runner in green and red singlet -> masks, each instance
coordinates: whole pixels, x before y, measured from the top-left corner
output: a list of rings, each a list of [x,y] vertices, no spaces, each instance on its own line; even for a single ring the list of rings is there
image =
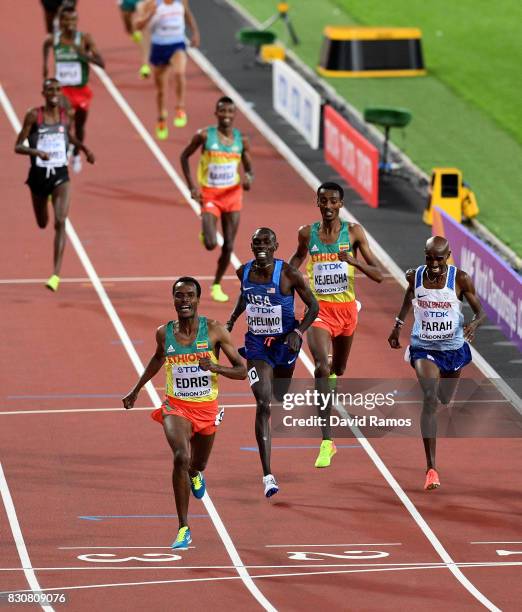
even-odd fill
[[[201,294],[201,288],[196,278],[182,277],[173,284],[174,305],[178,316],[178,321],[171,321],[159,327],[156,333],[156,351],[150,360],[144,372],[130,393],[122,399],[125,409],[132,408],[140,390],[164,365],[166,373],[166,396],[163,405],[152,413],[152,418],[162,423],[167,440],[174,454],[174,467],[172,479],[179,524],[179,532],[171,547],[186,549],[192,540],[188,522],[188,510],[190,489],[198,499],[204,496],[206,485],[203,473],[210,455],[217,426],[222,422],[224,410],[218,406],[218,375],[237,380],[245,379],[247,374],[246,367],[233,343],[229,332],[218,322],[198,315],[198,306]],[[218,344],[227,357],[232,367],[219,365],[217,355]]]
[[[79,32],[77,26],[78,15],[75,9],[71,7],[65,7],[60,12],[59,30],[54,34],[48,35],[43,45],[44,61],[43,74],[45,79],[49,74],[48,62],[50,50],[54,49],[55,69],[55,75],[61,86],[63,95],[68,99],[74,111],[75,135],[78,141],[83,143],[85,139],[85,126],[92,97],[92,92],[88,84],[89,78],[89,62],[104,68],[104,62],[90,34]],[[78,147],[74,147],[72,166],[74,172],[80,172],[82,165]]]

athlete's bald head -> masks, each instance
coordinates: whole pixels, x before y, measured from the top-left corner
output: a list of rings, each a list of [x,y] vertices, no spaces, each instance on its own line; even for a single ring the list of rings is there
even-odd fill
[[[425,249],[426,253],[430,252],[435,253],[442,255],[448,255],[450,251],[449,241],[445,238],[440,236],[434,236],[427,240]]]

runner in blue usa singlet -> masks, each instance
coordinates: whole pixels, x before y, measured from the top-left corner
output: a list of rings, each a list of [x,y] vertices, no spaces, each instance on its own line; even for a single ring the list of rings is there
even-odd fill
[[[251,246],[255,258],[240,268],[237,273],[241,283],[241,291],[235,308],[231,315],[227,327],[231,330],[237,318],[245,311],[248,330],[245,336],[245,347],[239,353],[247,359],[249,381],[256,400],[256,415],[255,432],[264,476],[263,483],[265,497],[270,497],[279,491],[277,482],[271,471],[270,462],[271,446],[270,407],[272,396],[281,399],[289,387],[301,345],[303,334],[317,316],[318,304],[302,276],[296,269],[279,259],[274,259],[274,254],[278,246],[275,234],[270,228],[260,228],[253,234]],[[307,313],[302,322],[296,320],[294,310],[294,295],[296,291],[307,307]],[[274,379],[278,383],[274,388]]]

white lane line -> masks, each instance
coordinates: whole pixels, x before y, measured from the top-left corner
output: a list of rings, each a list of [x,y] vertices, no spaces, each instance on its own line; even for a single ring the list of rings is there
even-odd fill
[[[285,544],[269,545],[265,545],[265,547],[270,548],[278,548],[313,547],[355,547],[368,546],[372,547],[377,546],[402,546],[402,543],[353,543],[349,544]]]
[[[314,191],[321,182],[303,163],[275,132],[217,70],[210,63],[198,49],[189,49],[190,56],[199,66],[217,85],[225,94],[233,98],[236,105],[259,131],[308,184]],[[383,476],[402,502],[444,562],[450,564],[450,570],[458,581],[479,601],[487,608],[495,612],[499,610],[484,594],[480,592],[454,564],[449,554],[408,497],[369,442],[359,431],[360,440],[361,444]],[[400,268],[375,239],[366,231],[372,249],[384,265],[404,289],[406,285],[404,274]],[[500,377],[490,365],[472,348],[473,356],[477,365],[489,378],[500,379]],[[502,393],[516,405],[522,406],[522,401],[506,383],[494,381]],[[343,218],[353,222],[358,222],[356,218],[343,207],[341,213]],[[314,371],[313,364],[307,355],[303,362],[312,375]]]
[[[0,491],[16,546],[22,565],[23,570],[32,592],[42,592],[33,569],[21,530],[12,498],[5,476],[1,463],[0,464]],[[12,126],[17,133],[21,130],[21,125],[11,104],[1,84],[0,85],[0,102]],[[47,612],[53,612],[54,608],[46,604],[40,603],[40,607]]]
[[[88,408],[66,409],[22,410],[4,411],[0,412],[0,416],[47,414],[80,413],[95,412],[124,412],[124,407],[110,408],[104,408]],[[221,404],[220,402],[219,407],[227,409],[248,408],[252,408],[257,405],[253,403],[243,404]],[[155,409],[155,407],[137,407],[132,409],[134,411],[151,411]]]
[[[470,544],[522,544],[522,541],[472,541],[474,542],[470,542]]]
[[[297,563],[282,565],[245,565],[245,569],[302,569],[331,568],[410,568],[415,569],[420,567],[438,569],[447,567],[444,563],[431,562],[377,563]],[[123,570],[127,571],[146,570],[174,570],[178,572],[185,570],[225,570],[236,571],[236,565],[217,565],[183,566],[174,565],[164,566],[122,566],[118,565],[110,566],[91,566],[39,567],[33,569],[39,571],[108,571]],[[515,562],[489,561],[487,562],[465,562],[457,563],[458,566],[463,567],[505,566],[522,565],[522,562]],[[13,572],[22,571],[22,568],[0,568],[0,572]]]
[[[22,566],[23,567],[15,569],[19,571],[23,571],[30,587],[30,592],[37,593],[42,591],[31,563],[27,549],[19,523],[12,498],[1,463],[0,464],[0,492],[17,550]],[[52,606],[41,604],[41,607],[47,612],[54,612]],[[0,84],[0,98],[2,93]]]
[[[306,166],[270,126],[266,123],[243,97],[216,69],[198,49],[190,48],[188,52],[193,61],[205,72],[224,93],[233,99],[237,107],[315,192],[317,188],[322,181],[309,170]],[[522,400],[472,345],[470,345],[473,361],[486,377],[492,380],[499,390],[522,415]],[[404,272],[370,233],[365,228],[365,232],[368,238],[370,246],[378,258],[391,274],[401,287],[406,288],[406,281]],[[357,223],[359,221],[344,207],[340,213],[343,219]]]
[[[341,570],[310,572],[301,572],[268,574],[252,575],[253,579],[269,578],[304,577],[323,575],[336,575],[356,573],[367,573],[397,571],[428,570],[439,569],[446,569],[446,565],[442,564],[439,566],[428,565],[397,567],[386,567],[370,568],[350,570]],[[233,580],[240,580],[240,576],[232,576],[228,577],[216,577],[162,580],[118,583],[109,583],[89,585],[81,585],[57,587],[42,589],[43,592],[48,591],[55,591],[78,590],[98,588],[120,587],[129,586],[145,586],[162,584],[185,583],[196,583],[213,582]],[[497,562],[473,563],[466,564],[466,567],[493,567],[520,566],[522,563],[518,562],[511,562],[505,563]],[[15,591],[18,592],[27,592],[25,591]]]
[[[168,282],[173,283],[176,278],[180,276],[192,276],[199,280],[208,281],[213,280],[215,276],[196,275],[198,274],[183,274],[179,274],[170,276],[151,276],[107,277],[100,277],[100,281],[109,283],[122,282]],[[0,279],[0,284],[42,284],[49,279],[23,278],[15,279]],[[74,277],[68,278],[60,277],[60,283],[86,283],[91,284],[89,277]],[[226,275],[222,278],[226,280],[234,280],[239,282],[236,275]]]
[[[126,350],[128,355],[139,376],[145,369],[132,343],[126,330],[106,292],[71,222],[67,218],[66,223],[66,233],[74,248],[108,315]],[[243,583],[262,607],[271,612],[277,611],[259,589],[245,569],[238,552],[233,543],[207,491],[202,500],[227,551]],[[156,157],[183,194],[189,201],[191,195],[164,155],[107,75],[97,67],[93,67],[96,72],[113,97],[154,153]],[[0,84],[1,101],[14,130],[18,133],[22,127],[3,89]],[[144,386],[154,406],[159,407],[162,402],[151,381]],[[194,202],[190,202],[194,212],[199,213],[199,206]],[[233,266],[238,267],[239,261],[236,256],[232,256]]]

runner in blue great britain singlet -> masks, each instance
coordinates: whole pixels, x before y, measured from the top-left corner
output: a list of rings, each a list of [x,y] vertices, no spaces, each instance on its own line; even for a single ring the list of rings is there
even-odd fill
[[[425,250],[426,264],[407,271],[406,278],[408,284],[401,309],[395,320],[395,325],[388,339],[390,346],[395,349],[400,349],[399,335],[412,304],[414,309],[414,323],[411,335],[411,344],[407,349],[405,358],[414,368],[423,393],[423,403],[421,415],[421,428],[426,458],[427,468],[424,490],[433,490],[441,485],[435,462],[437,425],[436,412],[438,401],[448,405],[454,394],[462,368],[472,360],[469,343],[473,340],[475,331],[485,318],[480,302],[477,298],[472,280],[465,272],[447,263],[451,253],[448,242],[444,237],[434,236],[427,241]],[[472,319],[466,326],[462,309],[462,299],[467,301],[474,314]]]
[[[317,316],[318,304],[302,276],[296,269],[279,259],[273,257],[278,246],[275,234],[270,228],[260,228],[253,234],[251,248],[255,258],[239,268],[237,273],[241,283],[241,291],[235,308],[230,317],[227,327],[230,331],[238,317],[245,311],[248,330],[245,336],[245,346],[238,352],[247,359],[249,381],[256,400],[256,416],[255,431],[263,472],[264,495],[268,498],[278,492],[279,488],[270,466],[271,443],[270,406],[273,395],[279,400],[284,396],[289,387],[301,345],[303,334]],[[296,290],[307,308],[307,314],[300,323],[296,320],[294,310],[294,294]]]

